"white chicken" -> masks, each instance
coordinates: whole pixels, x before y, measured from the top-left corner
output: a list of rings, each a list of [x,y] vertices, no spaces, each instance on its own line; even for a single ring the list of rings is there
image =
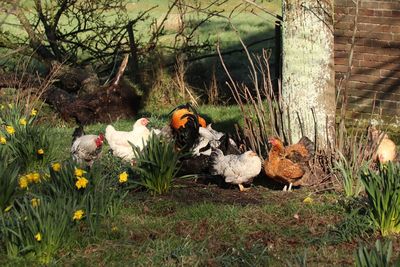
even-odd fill
[[[147,126],[150,121],[146,118],[141,118],[134,123],[132,131],[118,131],[111,125],[106,126],[105,137],[109,145],[113,152],[114,156],[122,158],[124,160],[129,161],[134,158],[134,153],[131,144],[137,147],[142,150],[144,146],[147,142],[151,133]]]
[[[100,157],[103,143],[104,139],[104,135],[101,133],[98,135],[85,135],[82,126],[78,126],[80,127],[76,128],[73,134],[73,139],[71,149],[71,153],[73,158],[76,162],[81,163],[86,162],[90,168],[96,159]]]
[[[224,177],[226,183],[238,184],[240,191],[245,191],[249,188],[244,188],[243,184],[251,183],[254,177],[260,173],[262,165],[262,161],[254,151],[248,151],[239,155],[224,155],[222,151],[216,148],[212,155],[213,159],[212,174],[216,175],[220,175]]]

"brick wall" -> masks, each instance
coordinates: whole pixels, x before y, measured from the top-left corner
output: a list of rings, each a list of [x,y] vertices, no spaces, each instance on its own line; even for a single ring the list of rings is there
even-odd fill
[[[382,108],[384,116],[400,115],[400,0],[378,0],[374,1],[364,0],[360,0],[358,15],[357,31],[355,41],[353,60],[353,67],[348,85],[349,99],[349,109],[354,111],[353,115],[358,116],[362,113],[369,114],[373,105],[374,99],[376,97],[375,103],[377,107]],[[335,58],[336,86],[347,72],[347,68],[351,41],[353,34],[355,15],[355,5],[352,0],[335,0],[335,27],[334,31],[335,39]]]

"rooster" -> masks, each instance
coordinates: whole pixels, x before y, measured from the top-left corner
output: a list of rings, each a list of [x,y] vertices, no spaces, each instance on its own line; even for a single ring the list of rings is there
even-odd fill
[[[297,144],[285,147],[280,139],[273,137],[268,139],[268,141],[272,146],[268,154],[268,158],[264,162],[264,169],[266,176],[275,181],[289,185],[289,192],[291,189],[292,185],[298,186],[302,184],[302,179],[308,168],[307,162],[314,156],[314,146],[313,142],[304,136],[300,140]],[[288,187],[285,184],[284,191]]]
[[[198,140],[199,136],[199,127],[206,127],[206,122],[203,118],[198,115],[196,110],[192,107],[190,103],[187,104],[179,106],[172,110],[170,114],[172,113],[170,125],[177,147],[182,150],[186,151],[193,147]]]
[[[237,184],[241,192],[250,189],[244,187],[243,184],[247,184],[252,182],[253,178],[259,174],[261,170],[262,166],[261,160],[256,153],[252,151],[248,151],[242,154],[238,155],[224,155],[222,151],[216,148],[212,155],[213,163],[212,170],[212,174],[216,175],[220,175],[225,178],[225,183]]]
[[[141,150],[142,150],[148,139],[151,133],[151,132],[147,127],[149,120],[146,118],[141,118],[134,123],[132,131],[118,131],[111,125],[106,126],[105,137],[109,145],[113,152],[113,156],[119,157],[127,161],[133,160],[134,156],[132,145],[137,146]]]
[[[104,139],[104,135],[101,133],[98,135],[86,135],[83,130],[83,126],[79,126],[79,127],[75,129],[73,135],[73,139],[71,149],[71,153],[73,158],[76,162],[81,163],[86,162],[90,168],[96,159],[100,157],[103,143]]]
[[[373,126],[368,127],[368,140],[370,144],[371,148],[375,146],[376,149],[372,156],[374,161],[383,164],[387,163],[389,161],[394,161],[396,158],[397,153],[396,144],[390,139],[386,133],[377,129]]]

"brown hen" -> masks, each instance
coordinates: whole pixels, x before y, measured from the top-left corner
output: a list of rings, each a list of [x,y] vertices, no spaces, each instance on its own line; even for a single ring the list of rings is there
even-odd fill
[[[268,157],[264,163],[264,170],[266,175],[271,179],[289,186],[289,191],[292,185],[297,186],[302,184],[302,179],[308,168],[307,162],[314,156],[314,144],[306,137],[302,137],[298,143],[290,146],[285,147],[280,139],[273,137],[268,140],[272,146],[269,152]],[[285,191],[286,185],[284,189]]]

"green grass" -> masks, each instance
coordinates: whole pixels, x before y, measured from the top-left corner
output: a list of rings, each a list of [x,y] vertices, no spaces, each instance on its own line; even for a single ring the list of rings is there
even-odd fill
[[[326,203],[325,195],[318,196],[312,205],[301,202],[305,196],[304,192],[296,192],[290,195],[283,192],[273,192],[262,187],[254,188],[251,192],[243,194],[212,187],[188,187],[183,186],[175,188],[170,194],[159,197],[151,197],[145,192],[132,192],[126,200],[124,208],[119,215],[103,224],[102,237],[89,242],[86,236],[81,237],[80,245],[76,244],[68,251],[63,251],[63,256],[57,264],[92,266],[97,265],[116,265],[173,266],[177,265],[192,266],[201,266],[212,264],[219,266],[267,266],[281,266],[296,259],[289,257],[291,253],[300,254],[307,250],[307,259],[308,263],[335,265],[347,260],[351,260],[353,255],[352,244],[343,242],[332,249],[327,246],[310,244],[310,239],[322,236],[340,217],[344,216],[345,211]],[[240,202],[256,194],[262,201],[253,204],[233,203],[218,203],[215,198],[199,198],[206,190],[224,195],[234,194]],[[178,195],[188,190],[192,193],[192,200],[180,199]],[[299,219],[294,218],[295,213],[299,215]]]

